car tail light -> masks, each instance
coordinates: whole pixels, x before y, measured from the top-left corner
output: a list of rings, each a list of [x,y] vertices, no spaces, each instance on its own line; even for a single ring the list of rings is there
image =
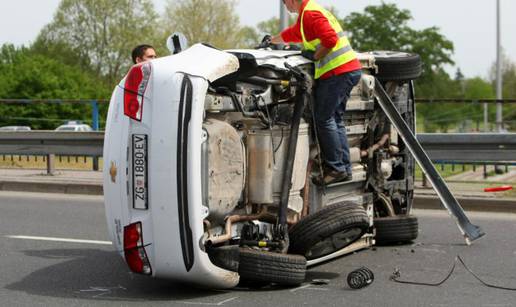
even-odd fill
[[[143,245],[143,239],[141,222],[137,222],[124,227],[124,252],[126,261],[128,265],[133,272],[147,275],[151,275],[152,271],[149,260],[146,253],[145,249]]]
[[[138,121],[142,120],[144,100],[144,95],[148,85],[151,73],[151,62],[144,62],[135,65],[131,68],[126,78],[124,88],[124,114],[133,119]]]

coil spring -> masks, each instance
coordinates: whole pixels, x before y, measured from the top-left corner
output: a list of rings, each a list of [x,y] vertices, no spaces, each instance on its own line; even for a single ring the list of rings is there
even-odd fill
[[[360,289],[365,287],[371,284],[374,280],[374,276],[373,272],[369,269],[365,267],[362,267],[348,274],[347,281],[350,288],[355,289]]]

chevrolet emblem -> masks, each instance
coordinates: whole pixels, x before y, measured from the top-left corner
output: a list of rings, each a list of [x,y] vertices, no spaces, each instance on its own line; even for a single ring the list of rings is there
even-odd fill
[[[115,162],[112,161],[111,164],[109,172],[111,177],[111,181],[114,183],[116,183],[117,169]]]

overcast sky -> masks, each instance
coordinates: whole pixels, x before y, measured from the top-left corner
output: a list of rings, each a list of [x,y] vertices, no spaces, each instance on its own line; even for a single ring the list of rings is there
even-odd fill
[[[434,26],[439,27],[447,38],[453,41],[455,45],[455,51],[454,60],[467,77],[479,76],[487,77],[489,69],[496,58],[496,0],[434,0],[430,1],[406,0],[385,0],[385,2],[395,3],[401,8],[408,9],[412,12],[414,19],[410,25],[418,29]],[[18,45],[27,44],[34,40],[40,29],[51,20],[60,0],[0,0],[1,7],[0,14],[0,44],[8,42]],[[279,14],[279,0],[240,0],[236,11],[240,18],[242,24],[254,26],[259,22]],[[506,53],[512,60],[516,62],[516,19],[510,15],[516,13],[516,0],[501,0],[502,6],[502,42]],[[381,4],[382,0],[318,0],[323,5],[337,7],[340,16],[344,16],[353,11],[362,11],[365,6]],[[167,0],[154,0],[158,11],[162,11]],[[448,70],[455,71],[455,67]]]

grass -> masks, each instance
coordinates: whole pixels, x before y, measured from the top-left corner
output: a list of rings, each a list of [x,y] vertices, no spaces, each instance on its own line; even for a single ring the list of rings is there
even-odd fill
[[[46,157],[42,156],[32,156],[10,155],[0,155],[0,168],[13,169],[46,169],[47,167]],[[93,158],[89,157],[61,156],[55,156],[55,168],[62,170],[93,170]],[[102,158],[99,158],[99,169],[102,169],[103,163]]]
[[[447,164],[446,165],[434,164],[434,165],[439,173],[443,178],[445,178],[462,173],[466,171],[474,170],[472,165],[465,165],[463,170],[463,165],[455,165],[455,166]],[[422,180],[422,176],[423,172],[419,166],[416,166],[416,173],[415,171],[416,180]],[[477,166],[477,168],[481,167],[482,166]]]

